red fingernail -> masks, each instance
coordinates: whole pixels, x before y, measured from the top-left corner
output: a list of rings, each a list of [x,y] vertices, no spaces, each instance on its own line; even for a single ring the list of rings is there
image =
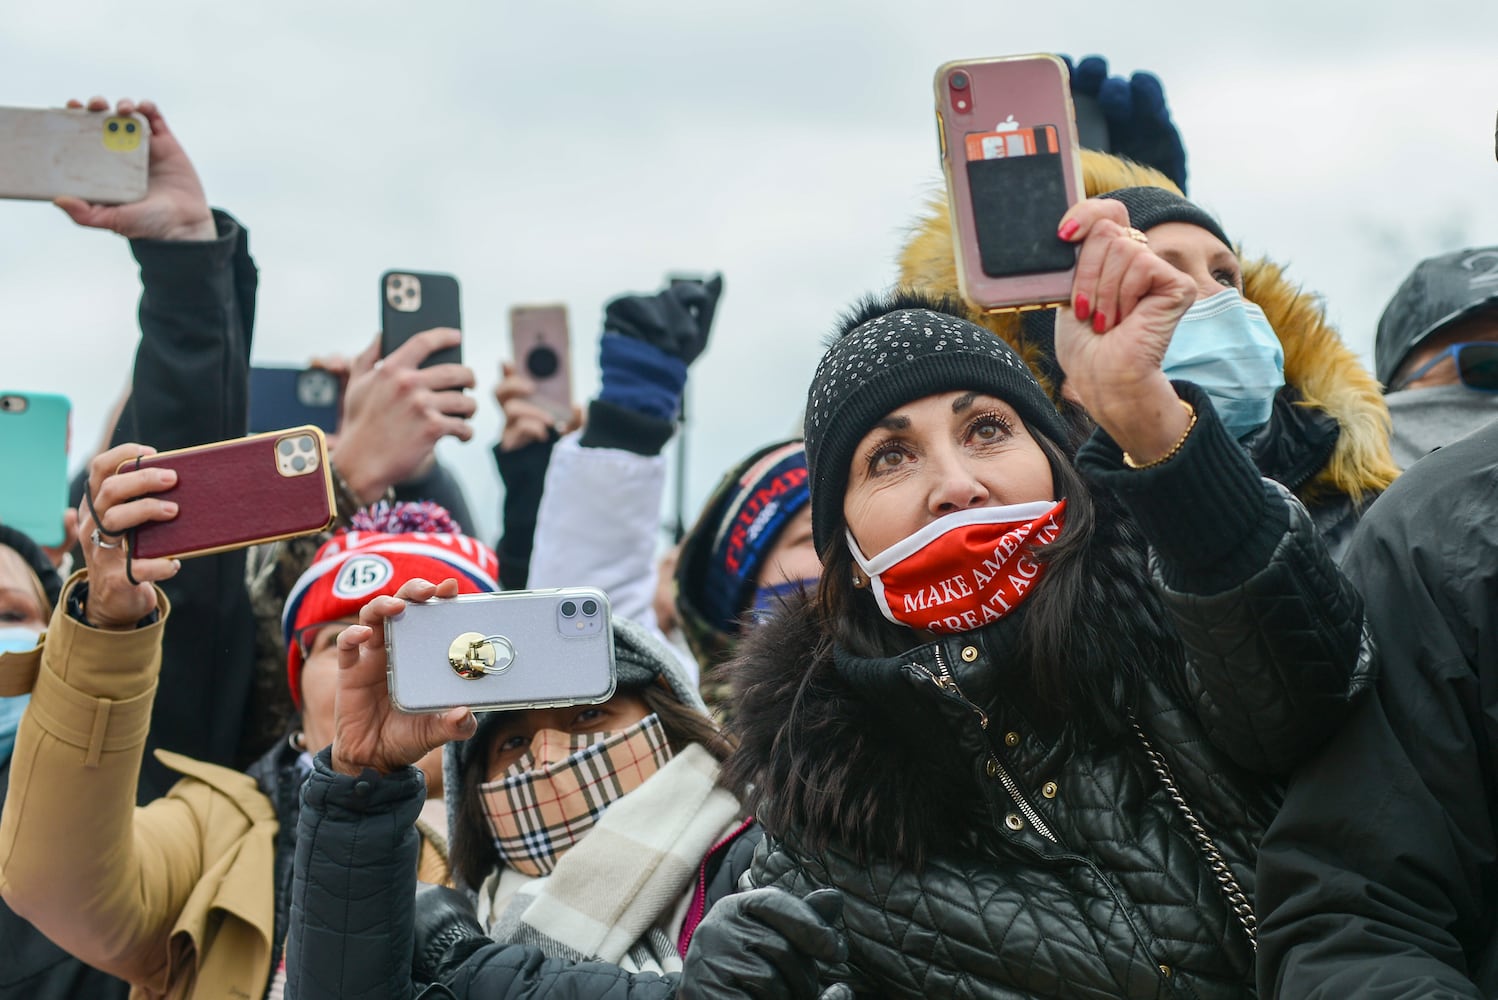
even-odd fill
[[[1083,321],[1087,320],[1090,313],[1090,303],[1084,294],[1077,294],[1075,302],[1075,313],[1076,317],[1079,321]]]
[[[1059,227],[1058,232],[1058,236],[1064,240],[1070,240],[1081,226],[1077,220],[1068,220]]]
[[[1092,325],[1095,332],[1100,334],[1104,332],[1107,327],[1107,323],[1105,315],[1100,312],[1092,314]]]

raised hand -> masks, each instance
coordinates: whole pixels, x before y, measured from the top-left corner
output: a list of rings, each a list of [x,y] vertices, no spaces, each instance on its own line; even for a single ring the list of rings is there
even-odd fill
[[[1077,400],[1136,462],[1146,463],[1168,452],[1184,433],[1189,420],[1160,366],[1178,321],[1195,299],[1196,289],[1190,278],[1151,251],[1143,234],[1129,226],[1127,209],[1116,201],[1089,199],[1067,211],[1059,231],[1061,238],[1081,244],[1073,287],[1072,308],[1058,310],[1056,325],[1056,359],[1066,375],[1064,393]]]
[[[429,466],[437,440],[449,435],[466,442],[474,434],[469,420],[476,411],[476,402],[462,391],[475,385],[475,374],[465,365],[445,364],[423,369],[419,367],[430,353],[459,344],[462,335],[455,329],[440,328],[421,332],[381,359],[379,339],[354,359],[350,370],[338,439],[330,457],[341,475],[363,503],[373,502],[390,486],[403,482]]]
[[[384,775],[417,762],[430,751],[451,741],[471,737],[478,726],[470,709],[460,707],[439,713],[407,714],[395,709],[389,698],[383,621],[403,611],[407,602],[457,597],[459,591],[457,581],[450,578],[437,585],[415,578],[402,586],[394,597],[376,597],[360,611],[360,624],[346,627],[338,638],[339,669],[331,763],[337,772],[356,776],[368,767]]]
[[[536,390],[533,381],[518,370],[514,363],[506,361],[501,364],[501,380],[494,389],[494,396],[501,408],[504,420],[500,443],[501,451],[512,451],[529,444],[546,440],[553,433],[563,435],[579,429],[584,421],[582,408],[574,404],[569,420],[559,422],[553,412],[530,400]]]
[[[154,583],[174,577],[181,563],[174,559],[135,559],[130,569],[138,583],[131,583],[126,574],[126,548],[121,533],[147,522],[172,520],[177,514],[177,503],[146,495],[168,489],[176,483],[177,472],[163,467],[117,472],[122,462],[156,453],[152,447],[126,443],[104,452],[91,461],[87,489],[92,499],[92,512],[86,500],[78,510],[77,527],[88,572],[88,589],[84,615],[92,626],[103,629],[131,629],[158,606]]]
[[[147,196],[139,202],[122,205],[101,205],[70,197],[57,198],[55,204],[79,225],[91,228],[108,229],[128,238],[173,241],[204,241],[216,239],[217,232],[211,211],[195,169],[154,102],[121,99],[115,107],[115,114],[126,116],[139,112],[150,126]],[[101,113],[109,111],[108,100],[94,96],[86,105],[87,111]],[[77,109],[86,107],[81,101],[69,100],[66,107]]]

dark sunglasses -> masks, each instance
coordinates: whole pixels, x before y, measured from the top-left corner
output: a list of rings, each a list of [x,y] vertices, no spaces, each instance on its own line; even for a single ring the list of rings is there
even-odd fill
[[[1400,380],[1398,388],[1403,388],[1433,369],[1450,355],[1454,358],[1460,381],[1468,387],[1478,391],[1498,392],[1498,342],[1481,341],[1459,343],[1449,346],[1423,365]]]

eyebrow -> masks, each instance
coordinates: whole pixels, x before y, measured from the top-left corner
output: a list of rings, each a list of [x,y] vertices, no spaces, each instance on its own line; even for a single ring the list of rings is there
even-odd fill
[[[907,430],[910,426],[910,418],[898,415],[893,415],[881,419],[876,426],[888,430]]]
[[[954,400],[951,408],[953,413],[961,413],[971,406],[979,393],[974,391],[965,394]]]

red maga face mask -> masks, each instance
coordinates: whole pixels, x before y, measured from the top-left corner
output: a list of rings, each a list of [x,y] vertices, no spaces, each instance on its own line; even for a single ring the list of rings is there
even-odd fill
[[[1044,573],[1045,564],[1034,558],[1034,551],[1054,542],[1062,531],[1066,501],[1062,500],[968,509],[942,516],[872,558],[864,557],[850,531],[846,535],[853,558],[870,579],[871,590],[884,616],[893,622],[917,629],[940,633],[966,632],[1004,617],[1027,598]]]

